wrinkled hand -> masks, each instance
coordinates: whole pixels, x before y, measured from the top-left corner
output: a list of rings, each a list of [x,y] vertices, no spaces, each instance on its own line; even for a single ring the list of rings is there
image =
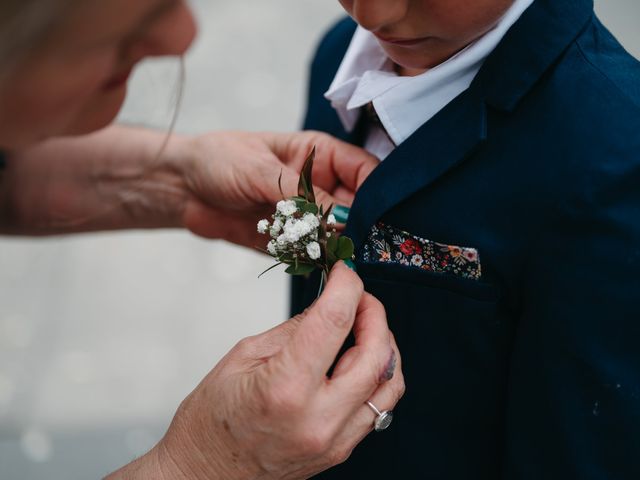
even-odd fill
[[[286,197],[297,194],[297,186],[300,170],[308,154],[315,145],[318,153],[314,165],[314,180],[318,201],[327,207],[331,204],[350,205],[358,187],[378,164],[378,160],[360,148],[344,143],[320,132],[275,133],[215,132],[178,142],[181,170],[184,181],[190,193],[182,219],[184,225],[198,235],[211,238],[221,238],[250,247],[261,245],[265,242],[256,232],[256,221],[272,214],[278,201],[283,199],[278,187],[278,179],[282,171],[282,188]]]
[[[181,405],[165,437],[152,452],[162,474],[153,478],[227,479],[304,479],[345,460],[353,449],[372,429],[375,415],[365,403],[369,399],[380,408],[391,410],[403,393],[404,385],[397,348],[387,326],[384,308],[374,297],[363,292],[362,281],[340,261],[332,271],[324,293],[314,305],[304,313],[261,335],[245,339],[233,348]],[[340,358],[330,379],[326,375],[352,326],[357,343]]]

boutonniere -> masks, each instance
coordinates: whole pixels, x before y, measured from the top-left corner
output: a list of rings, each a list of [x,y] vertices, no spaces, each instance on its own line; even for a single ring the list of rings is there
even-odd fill
[[[277,203],[275,212],[270,219],[260,220],[257,225],[258,233],[271,236],[265,251],[278,262],[260,275],[282,264],[287,265],[286,273],[293,275],[307,275],[317,269],[322,272],[320,290],[326,281],[330,270],[337,261],[352,259],[354,251],[354,244],[348,236],[338,235],[336,228],[336,219],[332,212],[333,204],[325,211],[322,205],[317,205],[312,180],[312,173],[316,150],[315,146],[306,159],[300,175],[297,195],[286,198],[282,190],[281,177],[277,180],[283,199]]]

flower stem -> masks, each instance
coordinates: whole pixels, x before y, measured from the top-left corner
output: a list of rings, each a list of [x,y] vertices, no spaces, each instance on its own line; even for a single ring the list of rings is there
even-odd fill
[[[327,274],[325,270],[326,269],[321,269],[321,274],[319,287],[317,297],[318,298],[320,297],[323,291],[325,285],[327,281]]]

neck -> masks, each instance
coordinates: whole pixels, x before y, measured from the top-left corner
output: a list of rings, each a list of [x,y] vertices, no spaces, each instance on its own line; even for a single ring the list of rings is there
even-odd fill
[[[419,75],[427,71],[429,68],[412,68],[404,67],[398,64],[394,64],[394,69],[398,75],[403,76],[410,76],[410,77]]]

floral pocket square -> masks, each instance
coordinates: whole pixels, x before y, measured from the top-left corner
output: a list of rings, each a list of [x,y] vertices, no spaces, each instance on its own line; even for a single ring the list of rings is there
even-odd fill
[[[367,263],[392,263],[420,269],[439,274],[447,274],[463,278],[481,280],[481,266],[478,251],[472,248],[448,245],[421,238],[393,227],[379,223],[371,229],[361,254],[363,261]]]

